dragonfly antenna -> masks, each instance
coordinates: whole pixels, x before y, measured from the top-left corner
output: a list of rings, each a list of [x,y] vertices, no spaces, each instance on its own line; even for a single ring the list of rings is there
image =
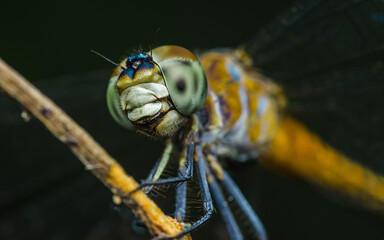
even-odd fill
[[[102,58],[116,66],[118,66],[120,65],[116,63],[106,57],[98,52],[94,50],[91,50],[92,53],[94,53]]]

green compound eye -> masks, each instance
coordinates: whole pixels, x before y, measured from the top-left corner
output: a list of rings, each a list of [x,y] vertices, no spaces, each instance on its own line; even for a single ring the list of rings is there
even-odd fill
[[[180,58],[170,58],[160,63],[161,68],[163,73],[168,90],[176,109],[183,115],[190,115],[200,110],[204,104],[207,96],[207,83],[204,71],[200,63],[196,60]]]
[[[112,78],[111,77],[107,90],[107,105],[110,113],[113,118],[117,123],[126,128],[130,130],[134,130],[134,128],[131,123],[124,114],[120,105],[119,101],[119,97],[118,90],[116,86],[117,76],[116,76]]]

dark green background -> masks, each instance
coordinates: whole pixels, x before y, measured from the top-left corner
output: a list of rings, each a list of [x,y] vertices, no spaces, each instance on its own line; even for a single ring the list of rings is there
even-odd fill
[[[263,26],[289,5],[289,1],[260,1],[251,6],[249,1],[218,2],[174,1],[9,1],[0,4],[0,56],[54,100],[89,132],[138,179],[143,179],[161,153],[162,143],[125,131],[112,122],[105,105],[104,94],[108,78],[114,66],[89,52],[95,49],[116,62],[137,48],[148,50],[150,45],[177,44],[193,49],[206,49],[220,47],[234,47],[249,39]],[[132,218],[130,211],[113,205],[109,191],[97,181],[61,143],[51,136],[36,119],[25,124],[19,116],[21,108],[2,93],[0,97],[0,239],[145,239],[149,237],[133,233],[131,228]],[[383,219],[352,207],[350,203],[336,198],[333,194],[320,194],[301,182],[272,174],[254,164],[231,172],[235,180],[263,221],[271,239],[380,239],[384,234]],[[195,239],[226,239],[225,229],[217,213],[211,220],[194,234]],[[173,199],[169,199],[169,205],[173,205]],[[337,201],[328,201],[334,197]]]

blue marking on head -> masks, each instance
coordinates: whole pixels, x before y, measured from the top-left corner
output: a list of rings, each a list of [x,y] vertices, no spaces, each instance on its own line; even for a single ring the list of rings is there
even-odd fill
[[[122,75],[126,75],[132,79],[133,79],[136,72],[141,70],[144,69],[150,69],[154,67],[154,64],[151,56],[147,54],[143,53],[139,53],[128,57],[126,64],[126,68],[122,73]]]
[[[143,62],[139,67],[137,70],[143,69],[147,69],[152,68],[154,67],[154,63],[150,62]]]
[[[230,62],[229,61],[226,65],[226,67],[233,80],[234,81],[236,82],[240,81],[241,77],[239,68],[234,64]]]
[[[122,72],[122,74],[127,75],[132,79],[133,79],[134,74],[136,70],[131,67],[126,69]]]
[[[140,60],[144,60],[146,59],[148,55],[144,53],[140,53],[138,54],[133,55],[129,57],[128,56],[128,61],[132,62],[130,61]]]

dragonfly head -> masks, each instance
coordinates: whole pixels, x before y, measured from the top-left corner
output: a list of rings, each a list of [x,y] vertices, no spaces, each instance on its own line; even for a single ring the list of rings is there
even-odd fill
[[[170,136],[188,121],[189,116],[201,109],[205,102],[207,91],[207,83],[204,71],[196,57],[188,50],[184,48],[176,46],[164,46],[153,49],[151,54],[145,53],[141,53],[133,55],[123,60],[114,71],[110,79],[107,94],[107,103],[111,114],[116,121],[121,125],[130,129],[134,128],[140,132],[147,135],[158,136]]]

